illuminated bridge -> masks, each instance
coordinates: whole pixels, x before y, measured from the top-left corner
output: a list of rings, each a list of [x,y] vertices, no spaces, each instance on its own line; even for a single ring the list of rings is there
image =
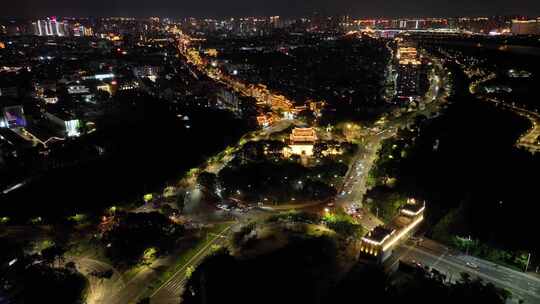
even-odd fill
[[[402,208],[401,208],[399,213],[390,224],[376,227],[367,234],[361,241],[361,256],[373,259],[380,263],[384,262],[387,258],[391,256],[393,248],[401,242],[409,238],[416,230],[419,225],[424,219],[425,203],[420,204],[413,199],[409,199],[407,204]]]

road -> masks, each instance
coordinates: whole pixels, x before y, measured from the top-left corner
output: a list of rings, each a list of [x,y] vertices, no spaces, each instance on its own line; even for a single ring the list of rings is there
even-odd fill
[[[540,303],[540,279],[536,277],[474,257],[457,252],[453,252],[447,248],[430,240],[427,240],[416,246],[409,244],[400,246],[394,250],[394,255],[391,259],[392,266],[396,266],[399,260],[419,262],[426,266],[432,267],[438,270],[454,282],[460,278],[460,273],[468,273],[474,277],[478,277],[499,287],[509,290],[514,296],[508,303],[518,303],[521,298],[527,303]],[[489,100],[485,100],[497,103],[530,120],[533,126],[529,131],[522,136],[516,144],[518,146],[538,148],[534,141],[540,133],[540,115],[508,104],[501,103],[496,100]],[[445,100],[446,92],[440,92],[439,89],[445,86],[445,75],[440,74],[432,79],[431,87],[424,100],[427,104],[432,100]],[[432,103],[423,110],[416,113],[430,116],[436,112],[436,103]],[[400,118],[385,126],[405,125],[408,119]],[[478,265],[477,270],[467,266],[467,262]],[[438,70],[442,69],[439,65]]]
[[[153,292],[150,297],[152,304],[172,304],[172,303],[176,304],[180,302],[180,297],[188,277],[186,274],[186,270],[191,267],[196,267],[206,256],[212,252],[213,245],[222,245],[226,244],[228,232],[231,230],[232,226],[228,226],[218,234],[213,236],[211,241],[191,258],[190,260],[179,269],[164,283]]]
[[[525,300],[525,303],[540,303],[540,279],[481,259],[455,252],[451,252],[448,248],[427,239],[421,246],[403,245],[395,249],[392,259],[394,265],[399,259],[419,262],[426,266],[432,267],[438,270],[454,282],[460,278],[460,273],[469,273],[474,277],[478,277],[497,286],[509,290],[514,296],[508,303],[518,303],[519,299]],[[519,146],[531,142],[531,138],[540,134],[540,116],[536,113],[524,110],[507,104],[502,104],[511,110],[531,120],[533,126],[525,135],[521,137],[517,144]],[[444,100],[447,94],[438,90],[446,86],[445,75],[439,73],[438,77],[434,77],[429,91],[426,95],[425,102],[428,103],[432,100]],[[418,112],[428,116],[436,113],[437,103],[432,103],[423,110]],[[394,125],[399,124],[404,125],[407,119],[394,120]],[[479,266],[478,270],[467,266],[467,261]],[[441,70],[440,65],[437,69]]]
[[[418,115],[424,115],[430,117],[438,113],[441,105],[445,102],[448,95],[446,91],[440,89],[446,87],[448,81],[444,70],[440,62],[433,60],[434,71],[430,78],[430,87],[422,102],[423,106],[422,109],[409,113],[404,114],[399,117],[390,119],[384,122],[380,126],[381,130],[372,132],[370,136],[365,137],[361,148],[355,157],[345,177],[343,187],[341,188],[335,201],[337,207],[344,208],[354,203],[361,205],[363,201],[363,197],[367,191],[367,183],[369,172],[376,160],[379,148],[383,141],[396,135],[399,128],[405,127],[410,125]],[[360,224],[368,230],[372,229],[384,223],[367,210],[363,210],[360,220]]]
[[[525,109],[514,105],[503,102],[493,98],[483,98],[484,100],[492,102],[497,106],[501,106],[527,119],[531,122],[531,128],[521,136],[516,143],[516,147],[521,147],[527,149],[533,153],[540,152],[540,116],[538,113],[531,111]]]
[[[351,166],[344,180],[344,184],[335,201],[336,207],[340,208],[344,208],[354,203],[361,205],[364,195],[367,191],[367,181],[369,173],[377,157],[378,150],[381,143],[387,136],[391,135],[390,132],[384,132],[366,139],[365,143],[353,161]],[[370,230],[384,223],[368,212],[364,212],[363,216],[359,219],[362,226],[369,230]]]
[[[478,277],[487,282],[490,282],[499,287],[506,289],[511,292],[513,296],[507,303],[518,303],[520,298],[526,301],[524,303],[540,303],[540,278],[530,275],[477,258],[457,252],[454,252],[443,246],[429,240],[426,240],[419,245],[405,244],[395,249],[394,256],[392,260],[393,266],[397,263],[397,259],[419,262],[426,266],[431,267],[436,269],[446,276],[450,281],[454,282],[459,279],[461,273],[467,273],[474,277]],[[475,270],[467,265],[467,262],[472,263],[478,266]]]

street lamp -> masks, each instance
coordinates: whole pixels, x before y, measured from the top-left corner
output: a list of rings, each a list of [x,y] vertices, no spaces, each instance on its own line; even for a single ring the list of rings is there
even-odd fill
[[[531,252],[530,254],[529,252],[527,261],[525,269],[524,273],[525,272],[527,272],[530,262],[531,256]]]
[[[471,238],[470,234],[468,237],[468,240],[466,248],[466,255],[469,255],[469,252],[468,254],[469,250],[470,242],[472,241]]]

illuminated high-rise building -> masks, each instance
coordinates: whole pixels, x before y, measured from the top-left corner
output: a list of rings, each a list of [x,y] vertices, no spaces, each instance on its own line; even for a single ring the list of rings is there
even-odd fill
[[[75,24],[72,29],[73,36],[78,37],[82,37],[93,36],[93,32],[92,28],[84,25],[79,24]]]
[[[397,54],[398,64],[397,91],[398,98],[405,99],[415,98],[420,95],[419,91],[421,62],[418,57],[418,53],[416,47],[403,46],[398,48]]]
[[[419,96],[420,71],[418,65],[410,64],[400,64],[398,68],[397,89],[398,98],[415,98]]]
[[[70,36],[69,24],[66,22],[58,21],[55,16],[44,20],[38,20],[32,23],[34,30],[34,34],[38,36]]]
[[[283,26],[283,22],[280,18],[280,16],[274,16],[270,17],[270,23],[273,29],[274,28],[282,28]]]

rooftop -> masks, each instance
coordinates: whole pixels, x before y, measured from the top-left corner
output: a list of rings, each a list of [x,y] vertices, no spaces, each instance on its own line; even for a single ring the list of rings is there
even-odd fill
[[[396,216],[389,225],[389,227],[391,227],[394,229],[398,230],[404,227],[407,227],[410,223],[411,225],[412,219],[409,217],[405,217],[407,216],[399,215],[401,216]]]
[[[420,203],[413,199],[409,199],[407,203],[401,210],[401,214],[408,216],[416,216],[422,213],[425,209],[425,203]]]
[[[313,142],[317,140],[317,136],[315,130],[312,128],[294,128],[290,136],[291,141],[296,142]]]

